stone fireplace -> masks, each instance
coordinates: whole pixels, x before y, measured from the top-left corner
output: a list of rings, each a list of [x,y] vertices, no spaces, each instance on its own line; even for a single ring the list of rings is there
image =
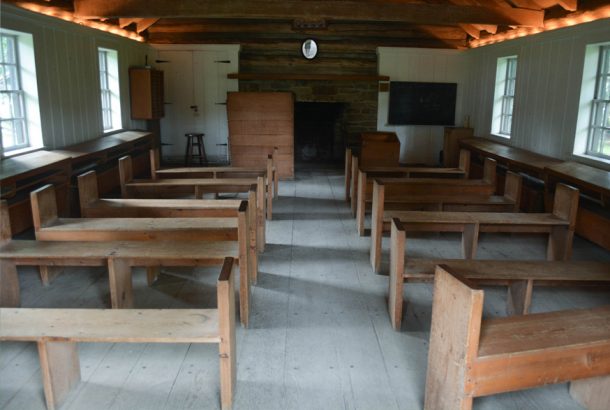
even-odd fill
[[[295,157],[296,161],[343,162],[345,146],[357,144],[361,132],[376,130],[377,122],[377,111],[378,85],[377,81],[328,80],[276,80],[260,79],[258,80],[239,80],[239,90],[245,92],[292,92],[295,97]],[[320,114],[315,114],[315,108],[306,104],[299,107],[299,103],[334,103],[320,106],[329,110]],[[304,129],[297,129],[298,117],[307,118]],[[326,131],[320,129],[312,121],[312,115],[318,118],[318,125],[326,127]],[[329,125],[329,117],[333,117],[334,125]],[[326,138],[315,134],[320,132],[326,133]],[[333,130],[335,135],[330,137],[329,129]],[[304,145],[298,149],[299,144]]]

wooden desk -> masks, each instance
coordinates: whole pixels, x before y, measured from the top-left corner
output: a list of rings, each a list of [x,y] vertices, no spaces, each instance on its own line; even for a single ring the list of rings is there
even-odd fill
[[[57,192],[57,204],[60,215],[64,216],[69,213],[68,189],[71,172],[71,165],[70,158],[63,154],[47,151],[37,151],[32,153],[4,159],[0,163],[0,199],[6,199],[9,205],[9,209],[12,231],[16,234],[32,227],[32,219],[30,197],[29,195],[31,191],[47,184],[55,184]]]
[[[523,172],[529,175],[540,179],[544,179],[545,167],[562,163],[563,161],[558,159],[546,156],[522,149],[505,145],[489,140],[481,138],[468,138],[460,141],[461,146],[480,156],[493,158],[500,164],[507,166],[509,170],[516,172]]]
[[[461,148],[470,150],[472,155],[471,168],[471,178],[478,178],[481,171],[480,163],[487,157],[495,159],[498,165],[516,173],[522,173],[542,181],[545,179],[545,167],[562,163],[559,159],[549,157],[535,153],[519,148],[512,147],[483,138],[467,138],[460,141]],[[520,206],[521,210],[529,212],[542,212],[544,209],[544,193],[541,185],[528,183],[529,179],[525,178],[524,183]],[[504,179],[501,172],[497,181],[498,194],[502,194]]]
[[[579,163],[569,161],[563,163],[550,165],[545,168],[545,196],[547,204],[555,189],[556,184],[563,182],[577,187],[583,195],[576,222],[576,233],[601,246],[610,250],[610,172]]]
[[[123,132],[73,145],[53,151],[71,158],[72,164],[70,202],[74,211],[78,209],[78,193],[76,177],[81,174],[94,169],[98,176],[98,187],[100,195],[107,195],[113,191],[117,191],[120,185],[118,167],[118,159],[129,154],[133,159],[134,175],[149,175],[149,169],[148,150],[153,146],[153,134],[145,131],[126,131]]]

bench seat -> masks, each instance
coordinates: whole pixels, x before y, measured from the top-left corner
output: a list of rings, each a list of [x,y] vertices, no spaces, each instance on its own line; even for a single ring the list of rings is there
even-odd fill
[[[0,308],[0,321],[2,328],[0,339],[6,341],[68,340],[74,342],[89,342],[112,343],[119,342],[142,343],[220,343],[218,313],[216,309],[130,309],[124,310],[102,309]]]
[[[590,399],[602,403],[610,401],[610,314],[610,305],[589,309],[569,310],[504,318],[482,319],[484,291],[474,288],[463,278],[443,264],[436,267],[424,409],[430,410],[443,409],[471,409],[475,397],[507,392],[558,383],[572,381],[571,392],[575,387],[579,394],[573,395],[586,404]]]
[[[559,184],[555,197],[552,213],[458,212],[416,211],[384,211],[382,215],[377,215],[377,210],[373,217],[370,254],[371,265],[376,272],[380,272],[381,264],[381,239],[383,232],[393,231],[395,227],[397,231],[434,232],[460,232],[462,236],[462,253],[464,258],[471,259],[475,257],[480,232],[525,233],[548,233],[547,260],[568,260],[571,255],[571,250],[578,205],[579,194],[577,189]]]
[[[80,381],[81,376],[77,342],[127,343],[217,343],[219,347],[220,402],[223,409],[231,408],[236,379],[236,355],[234,283],[234,262],[232,258],[225,258],[217,283],[217,309],[154,309],[138,310],[134,309],[120,310],[92,309],[48,309],[0,308],[0,341],[37,342],[40,366],[46,403],[49,410],[57,409]]]
[[[265,167],[250,167],[220,166],[212,167],[208,166],[204,167],[185,167],[165,168],[161,169],[160,164],[160,154],[158,148],[154,148],[149,151],[151,170],[151,175],[153,179],[166,178],[248,178],[261,176],[265,178],[267,193],[272,194],[276,198],[278,197],[279,177],[276,167],[276,160],[279,148],[275,147],[272,154],[268,155]]]

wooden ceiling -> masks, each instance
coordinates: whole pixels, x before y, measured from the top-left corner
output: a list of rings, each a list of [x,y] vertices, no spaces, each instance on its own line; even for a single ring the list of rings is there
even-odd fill
[[[472,39],[484,39],[495,34],[525,27],[544,29],[545,21],[579,14],[609,5],[610,1],[590,0],[330,0],[150,0],[37,0],[27,1],[5,0],[18,6],[36,5],[72,13],[78,19],[98,20],[139,33],[152,43],[237,43],[241,44],[300,43],[305,37],[313,37],[326,44],[363,47],[388,46],[466,48]]]

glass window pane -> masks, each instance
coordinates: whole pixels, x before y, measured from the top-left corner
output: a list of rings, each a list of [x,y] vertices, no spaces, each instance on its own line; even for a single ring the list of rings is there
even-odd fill
[[[0,119],[7,119],[11,118],[12,109],[11,106],[11,99],[9,94],[7,93],[0,93]]]
[[[20,90],[19,84],[19,80],[17,66],[13,65],[4,65],[4,78],[6,83],[5,85],[5,89],[10,90]]]
[[[601,139],[601,145],[602,145],[601,149],[601,153],[606,156],[610,156],[610,130],[607,129],[603,131],[603,135]]]
[[[2,121],[1,129],[2,131],[2,142],[5,149],[11,148],[15,146],[15,143],[13,127],[13,121]]]

